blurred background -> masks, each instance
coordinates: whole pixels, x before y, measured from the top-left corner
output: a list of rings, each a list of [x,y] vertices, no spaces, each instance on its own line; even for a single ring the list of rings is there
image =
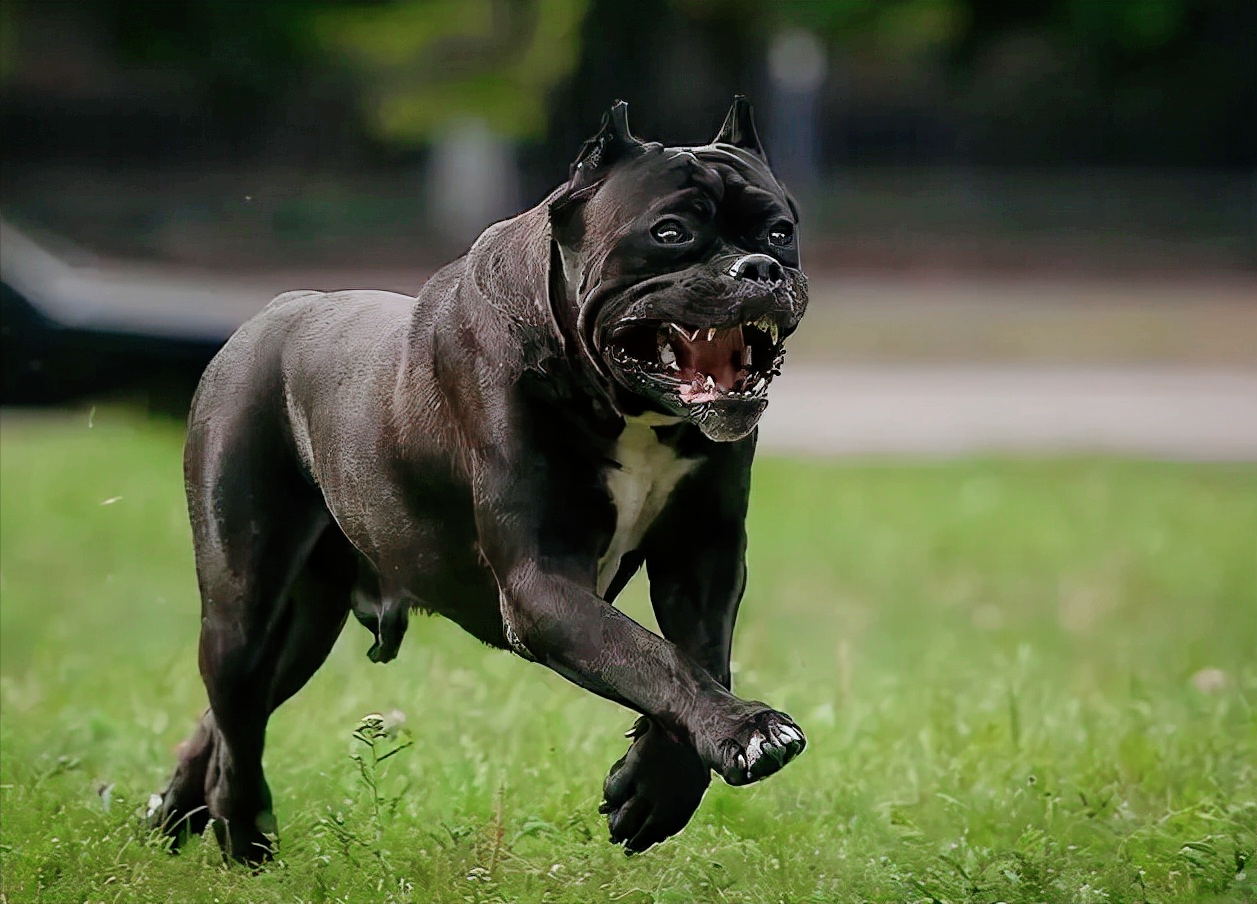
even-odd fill
[[[765,441],[796,451],[899,453],[1021,449],[1112,450],[1178,457],[1257,458],[1257,4],[1240,0],[351,0],[185,0],[6,0],[0,7],[0,218],[3,222],[3,402],[30,405],[126,392],[154,407],[181,412],[203,364],[233,328],[280,290],[377,286],[411,293],[490,222],[534,204],[565,177],[570,160],[614,98],[628,99],[635,133],[671,144],[706,143],[736,92],[751,96],[772,164],[802,206],[804,265],[812,279],[812,307],[765,426]]]

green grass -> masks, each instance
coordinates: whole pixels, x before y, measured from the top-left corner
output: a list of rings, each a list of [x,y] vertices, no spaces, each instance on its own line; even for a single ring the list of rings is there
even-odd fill
[[[809,734],[809,751],[777,776],[745,789],[716,785],[683,835],[633,859],[609,845],[596,808],[604,772],[623,751],[631,715],[507,654],[488,650],[440,619],[415,620],[397,662],[382,668],[365,659],[370,637],[352,621],[327,666],[273,719],[266,759],[283,841],[278,861],[259,875],[224,866],[208,838],[173,856],[139,830],[137,815],[168,775],[174,746],[191,728],[204,700],[194,662],[198,607],[180,480],[180,429],[115,409],[44,417],[6,416],[2,432],[0,512],[0,879],[4,901],[439,902],[1180,902],[1257,900],[1257,871],[1247,866],[1257,844],[1257,468],[1095,460],[864,464],[763,460],[757,467],[751,526],[751,577],[735,647],[737,689],[790,711]],[[377,798],[350,755],[371,756],[351,734],[364,713],[401,710],[414,743],[376,768]],[[639,581],[625,607],[649,622]]]

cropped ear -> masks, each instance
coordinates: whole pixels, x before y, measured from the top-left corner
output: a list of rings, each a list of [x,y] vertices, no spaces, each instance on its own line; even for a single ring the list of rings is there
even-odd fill
[[[578,191],[580,186],[574,184],[579,180],[584,181],[600,177],[600,172],[617,160],[640,149],[644,144],[630,133],[627,117],[627,102],[618,99],[603,116],[600,130],[593,137],[585,141],[570,169],[569,179]]]
[[[762,158],[766,157],[754,124],[752,105],[744,95],[736,95],[723,123],[712,143],[728,144],[751,152]]]
[[[627,103],[618,99],[604,115],[599,131],[584,143],[570,169],[569,182],[550,205],[552,217],[561,213],[575,201],[583,200],[603,181],[610,167],[620,160],[640,152],[645,144],[630,133],[627,117]]]

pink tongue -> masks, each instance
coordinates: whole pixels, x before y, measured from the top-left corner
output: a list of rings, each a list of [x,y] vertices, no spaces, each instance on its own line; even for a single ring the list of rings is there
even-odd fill
[[[715,400],[724,391],[732,390],[742,372],[745,344],[740,326],[716,331],[709,342],[706,331],[701,332],[695,339],[678,338],[673,341],[681,380],[689,381],[680,388],[681,399],[689,404]],[[710,390],[706,386],[706,376],[712,377],[714,384]]]
[[[719,396],[719,390],[715,387],[710,390],[706,389],[702,379],[696,378],[690,383],[680,386],[680,397],[686,404],[697,404],[716,400]]]

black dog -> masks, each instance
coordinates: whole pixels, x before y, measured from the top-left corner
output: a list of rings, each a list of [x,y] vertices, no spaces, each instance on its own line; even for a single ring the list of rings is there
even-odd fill
[[[756,427],[787,338],[803,316],[808,293],[798,258],[795,208],[765,162],[745,98],[738,97],[712,145],[672,149],[631,136],[623,102],[614,105],[571,169],[570,180],[533,209],[487,228],[465,256],[439,271],[415,298],[377,291],[282,294],[234,335],[206,370],[192,406],[184,460],[202,606],[199,663],[210,704],[150,819],[175,837],[212,822],[226,855],[249,862],[266,857],[275,822],[261,760],[268,715],[303,686],[324,661],[351,610],[376,636],[369,658],[382,663],[396,656],[412,607],[443,614],[489,645],[509,649],[641,714],[627,755],[612,767],[604,791],[612,841],[638,852],[682,829],[695,811],[714,771],[735,786],[771,775],[804,749],[804,735],[786,715],[730,693],[730,641],[745,578],[745,518]],[[612,608],[616,595],[644,562],[662,638]]]

